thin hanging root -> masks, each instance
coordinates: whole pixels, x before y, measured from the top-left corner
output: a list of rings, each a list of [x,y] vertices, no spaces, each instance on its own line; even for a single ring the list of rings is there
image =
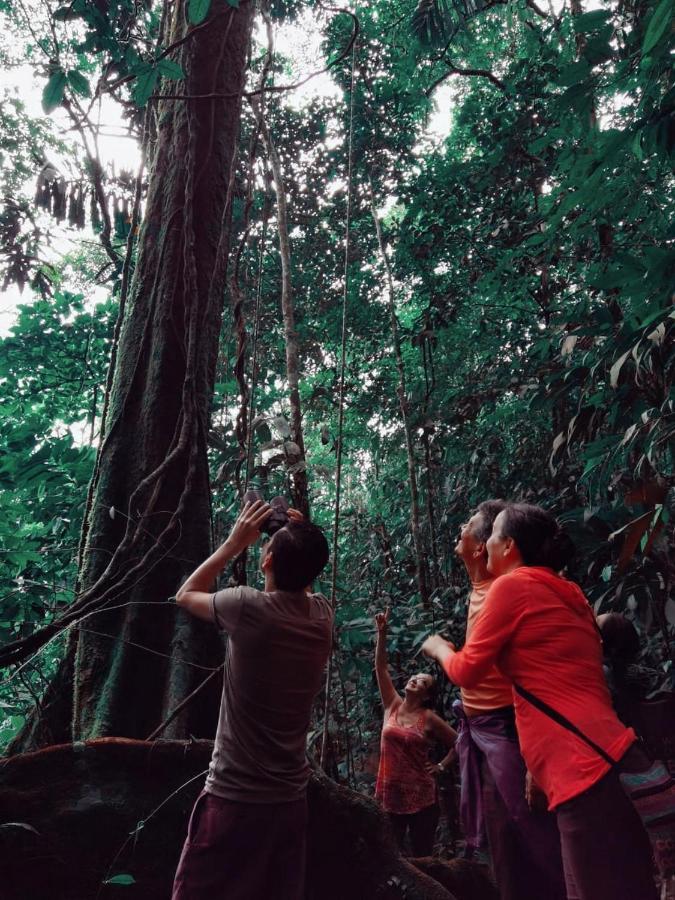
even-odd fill
[[[94,610],[81,616],[77,621],[66,626],[48,640],[34,653],[22,662],[17,664],[17,669],[8,676],[7,678],[0,682],[0,688],[4,688],[20,675],[24,669],[31,665],[49,648],[51,644],[59,638],[67,635],[69,631],[76,629],[82,622],[97,614],[104,612],[108,612],[135,606],[140,606],[151,605],[156,608],[169,607],[173,607],[173,604],[168,603],[159,603],[151,601],[127,601],[129,602],[106,607],[102,610]]]
[[[371,213],[375,227],[378,245],[384,268],[387,281],[388,303],[392,336],[399,378],[398,395],[406,443],[411,506],[411,528],[416,558],[418,583],[421,599],[425,608],[429,608],[431,603],[429,593],[426,560],[420,529],[419,496],[415,463],[412,430],[409,419],[404,360],[402,355],[394,297],[394,283],[390,265],[385,246],[377,210],[372,180],[369,178],[371,197]]]
[[[204,777],[208,772],[208,768],[198,773],[182,784],[168,795],[164,800],[150,812],[146,818],[138,822],[136,827],[125,840],[117,852],[112,860],[97,892],[95,900],[98,900],[102,888],[110,877],[114,866],[121,855],[132,840],[136,840],[141,829],[159,812],[161,808],[175,796],[199,778]]]
[[[215,669],[188,695],[179,703],[165,719],[146,739],[148,741],[153,741],[159,736],[185,707],[206,685],[210,683],[215,676],[223,671],[224,667],[224,663]]]
[[[128,645],[144,651],[161,658],[172,660],[186,666],[209,672],[208,678],[211,678],[217,670],[176,656],[159,651],[145,645],[120,636],[103,632],[89,628],[82,628],[79,623],[76,630],[86,633],[92,634],[101,637],[109,638],[110,640]],[[162,727],[162,729],[166,726],[167,722]]]
[[[345,385],[348,284],[349,267],[351,206],[353,189],[353,140],[355,65],[357,45],[355,39],[352,48],[348,144],[347,163],[348,167],[347,180],[347,201],[345,231],[341,344],[339,387],[336,474],[336,505],[332,541],[331,604],[335,610],[337,599],[336,591],[337,585],[338,545],[340,514]],[[321,768],[325,771],[329,742],[329,718],[331,687],[333,671],[333,660],[335,649],[335,640],[328,662],[324,706],[324,717],[320,761]]]
[[[187,332],[186,365],[182,394],[182,409],[178,419],[172,447],[160,464],[139,483],[129,498],[128,510],[143,506],[137,524],[128,516],[124,535],[102,574],[91,588],[81,594],[64,615],[25,638],[8,644],[0,650],[0,665],[19,663],[65,628],[74,623],[85,613],[105,608],[107,601],[127,589],[138,573],[142,577],[159,561],[157,548],[178,529],[194,477],[196,462],[197,442],[195,432],[197,428],[195,372],[197,368],[200,322],[196,300],[198,296],[192,220],[192,178],[190,174],[193,170],[190,148],[195,142],[194,128],[190,128],[187,165],[188,177],[186,181],[183,236],[185,296],[191,300],[188,311]],[[144,554],[140,561],[118,578],[118,574],[128,560],[141,539],[141,523],[146,515],[150,513],[161,488],[162,479],[184,453],[188,453],[188,477],[181,493],[177,507],[157,539],[157,543]],[[142,347],[135,363],[137,368],[142,354]],[[154,283],[153,296],[157,294],[157,282]]]
[[[256,294],[254,313],[254,325],[251,368],[251,381],[249,395],[248,428],[246,451],[245,484],[247,489],[251,478],[253,467],[253,424],[255,413],[255,394],[257,385],[258,367],[258,356],[260,325],[262,302],[262,275],[265,252],[267,230],[269,215],[269,206],[266,199],[263,210],[262,232],[258,260],[258,267],[256,284],[255,288]]]
[[[189,442],[184,421],[177,446],[167,456],[154,472],[141,482],[130,498],[130,509],[140,499],[142,491],[152,485],[186,447],[191,458],[188,467],[188,476],[182,490],[176,510],[171,514],[170,520],[155,540],[155,544],[146,551],[138,563],[127,569],[121,578],[117,578],[120,568],[129,557],[140,537],[139,528],[129,516],[125,535],[100,578],[90,589],[82,593],[62,616],[27,637],[8,644],[0,650],[0,666],[20,663],[67,627],[79,621],[83,614],[104,609],[108,602],[135,585],[171,551],[164,551],[163,543],[178,529],[180,539],[180,523],[191,489],[196,468],[195,456],[197,452],[196,441]],[[139,522],[143,520],[148,506],[139,514]]]
[[[301,511],[305,516],[309,517],[309,503],[302,423],[302,414],[299,387],[299,353],[292,291],[291,258],[285,187],[282,167],[272,136],[263,116],[261,104],[258,100],[250,100],[258,120],[275,186],[277,211],[277,226],[282,277],[281,304],[285,341],[287,378],[290,408],[290,440],[296,444],[299,452],[292,462],[296,463],[287,472],[291,477],[291,493],[293,506]],[[272,25],[267,4],[261,5],[261,14],[265,23],[268,41],[267,62],[273,60],[274,48]]]
[[[253,394],[256,373],[257,343],[259,327],[260,289],[260,275],[262,264],[262,252],[260,256],[255,309],[254,340],[252,356],[251,387],[247,384],[245,375],[246,347],[248,342],[244,312],[244,293],[241,288],[240,277],[242,255],[249,241],[251,212],[253,207],[253,195],[255,164],[264,111],[264,101],[256,111],[255,126],[250,137],[247,161],[247,173],[248,173],[244,214],[243,233],[236,252],[230,284],[234,322],[238,340],[237,355],[234,372],[239,387],[240,397],[240,408],[236,420],[235,431],[240,449],[240,459],[236,468],[235,475],[238,492],[241,497],[248,486],[250,475],[249,462],[252,436]],[[259,81],[260,87],[264,86],[273,59],[269,52],[265,59]],[[263,211],[263,245],[266,228],[267,204]],[[244,487],[242,488],[240,473],[243,465],[244,469]]]

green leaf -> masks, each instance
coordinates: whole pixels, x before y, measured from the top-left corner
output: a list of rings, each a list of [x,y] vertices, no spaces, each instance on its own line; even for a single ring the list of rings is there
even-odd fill
[[[188,5],[188,21],[192,24],[197,25],[204,21],[209,11],[211,3],[211,0],[189,0]]]
[[[164,58],[159,61],[157,67],[158,71],[163,77],[174,80],[184,80],[185,74],[180,64],[168,58]]]
[[[574,28],[577,33],[589,33],[594,31],[603,26],[612,15],[611,11],[601,10],[594,10],[575,17],[574,22]]]
[[[67,78],[68,82],[74,91],[78,94],[85,97],[91,97],[91,89],[87,78],[82,73],[77,70],[72,70],[68,72]]]
[[[139,70],[133,92],[133,98],[138,107],[144,107],[155,88],[159,75],[158,69],[147,65]]]
[[[583,81],[590,75],[591,71],[589,64],[584,58],[582,60],[568,64],[561,68],[556,79],[556,83],[563,87],[569,87]]]
[[[629,349],[617,359],[612,366],[610,372],[610,383],[613,388],[617,388],[618,386],[619,376],[623,365],[629,356],[631,351]]]
[[[239,0],[227,0],[229,6],[233,7],[234,8],[239,8]]]
[[[102,883],[105,885],[122,885],[129,886],[135,884],[135,879],[132,875],[128,874],[120,874],[107,879]]]
[[[613,52],[611,45],[604,37],[598,36],[589,39],[584,50],[584,56],[592,67],[612,58]]]
[[[645,56],[656,46],[672,22],[673,4],[674,0],[663,0],[653,12],[646,31],[642,48],[642,55]]]
[[[46,114],[50,113],[60,105],[62,101],[66,85],[66,75],[63,71],[59,69],[51,75],[43,91],[42,100],[43,109]]]

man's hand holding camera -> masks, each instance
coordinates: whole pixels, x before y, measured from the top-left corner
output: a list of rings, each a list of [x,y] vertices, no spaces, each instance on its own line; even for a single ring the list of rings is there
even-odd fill
[[[260,498],[252,502],[246,502],[223,546],[227,551],[228,555],[239,555],[260,537],[261,527],[273,512],[272,506]]]
[[[246,502],[223,546],[227,548],[228,552],[237,555],[254,543],[260,536],[262,532],[270,533],[269,524],[269,520],[274,517],[283,524],[289,520],[294,521],[301,521],[305,518],[299,511],[286,505],[280,509],[279,498],[275,498],[276,502],[268,503],[261,498]]]
[[[247,492],[244,505],[226,541],[204,562],[192,573],[176,594],[176,603],[198,618],[213,620],[212,601],[212,585],[225,566],[259,538],[262,532],[272,535],[290,521],[302,521],[304,517],[299,511],[289,507],[286,501],[280,497],[273,498],[271,503],[267,503],[258,492]]]

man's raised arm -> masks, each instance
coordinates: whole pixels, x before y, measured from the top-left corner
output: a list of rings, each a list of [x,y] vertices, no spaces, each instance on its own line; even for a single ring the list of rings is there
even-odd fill
[[[176,603],[188,612],[199,618],[212,621],[213,617],[212,602],[213,591],[211,590],[218,575],[228,563],[256,541],[260,535],[260,527],[272,512],[271,506],[260,499],[252,503],[245,504],[235,523],[229,536],[221,546],[191,574],[176,594]]]

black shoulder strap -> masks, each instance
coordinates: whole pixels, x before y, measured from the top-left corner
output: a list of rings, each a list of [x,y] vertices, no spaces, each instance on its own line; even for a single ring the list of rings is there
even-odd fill
[[[563,727],[574,734],[582,740],[589,746],[602,758],[612,766],[616,765],[616,761],[601,747],[597,744],[585,734],[575,725],[563,715],[551,707],[546,703],[518,684],[514,682],[514,687],[516,692],[533,706]]]

